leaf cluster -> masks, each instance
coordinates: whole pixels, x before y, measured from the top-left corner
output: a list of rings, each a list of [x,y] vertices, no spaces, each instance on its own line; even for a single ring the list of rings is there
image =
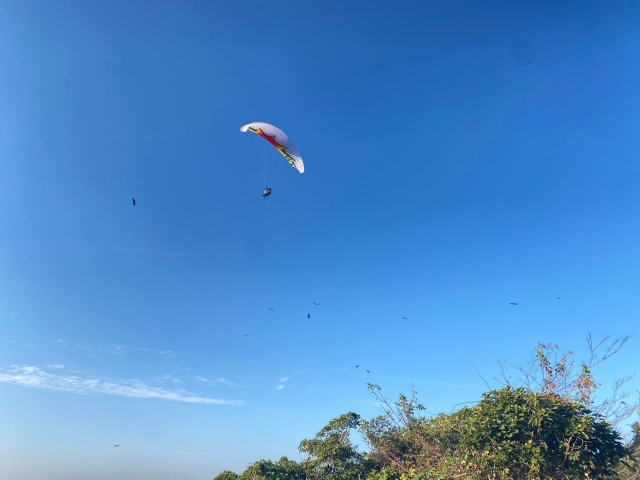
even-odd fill
[[[576,366],[572,352],[559,356],[557,345],[540,344],[525,366],[515,366],[519,376],[514,380],[508,374],[506,364],[502,363],[502,388],[489,390],[478,403],[449,414],[427,415],[425,407],[417,402],[417,392],[408,397],[401,394],[396,402],[385,396],[380,386],[370,384],[368,388],[382,406],[382,414],[367,422],[353,411],[334,419],[313,438],[301,442],[298,448],[304,459],[298,462],[283,457],[276,462],[261,460],[250,465],[240,477],[232,472],[223,472],[215,480],[545,480],[603,479],[640,480],[640,424],[635,423],[633,440],[625,443],[616,426],[638,409],[638,402],[632,402],[621,387],[630,377],[615,382],[612,397],[597,402],[596,392],[601,386],[593,378],[593,369],[619,351],[629,337],[620,337],[607,345],[604,341],[597,344],[588,336],[589,358]],[[360,451],[351,439],[357,431],[370,449],[366,452]]]

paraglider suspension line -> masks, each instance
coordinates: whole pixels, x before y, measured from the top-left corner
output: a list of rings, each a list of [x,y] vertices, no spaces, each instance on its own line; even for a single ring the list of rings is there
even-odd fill
[[[272,187],[275,182],[276,178],[277,179],[281,169],[282,169],[282,166],[286,163],[284,162],[280,162],[280,164],[275,174],[275,177],[273,174],[273,169],[272,172],[272,179],[271,181]],[[274,153],[274,163],[275,161],[275,151]]]
[[[245,137],[250,149],[254,152],[253,156],[257,159],[259,169],[263,177],[263,181],[266,185],[267,181],[266,168],[266,164],[262,160],[261,143],[257,142],[256,139],[250,139],[249,137]]]

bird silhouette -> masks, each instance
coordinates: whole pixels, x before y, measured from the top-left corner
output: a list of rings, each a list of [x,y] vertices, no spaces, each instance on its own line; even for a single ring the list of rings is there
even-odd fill
[[[359,365],[356,365],[356,369],[359,368]]]
[[[403,315],[403,319],[408,320],[408,317],[404,317]]]
[[[246,337],[250,336],[248,334],[244,334],[245,338]]]
[[[308,312],[308,320],[309,318],[310,320],[311,316]]]
[[[135,199],[135,198],[132,198],[133,207],[134,205],[135,207],[137,203]]]
[[[367,369],[367,373],[370,373],[369,369],[368,371]]]
[[[518,306],[519,304],[518,303],[510,302],[510,304],[514,306]]]
[[[557,300],[561,300],[561,297],[557,297]]]
[[[121,446],[118,444],[119,445],[115,445],[114,448]]]
[[[311,302],[315,305],[321,305],[319,303],[313,302]]]
[[[268,307],[268,310],[276,312],[275,311],[274,309]]]

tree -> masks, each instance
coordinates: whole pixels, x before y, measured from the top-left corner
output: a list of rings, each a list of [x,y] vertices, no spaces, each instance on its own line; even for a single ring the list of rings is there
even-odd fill
[[[551,394],[582,405],[591,411],[597,417],[615,426],[631,417],[640,408],[640,397],[632,400],[629,393],[622,388],[634,375],[622,377],[613,382],[611,396],[598,401],[595,394],[603,385],[596,382],[592,371],[619,352],[631,337],[621,336],[611,341],[612,336],[606,336],[599,342],[595,342],[590,332],[587,336],[588,358],[580,362],[580,367],[576,368],[573,351],[559,355],[558,345],[540,343],[525,365],[511,365],[519,375],[514,380],[509,374],[507,362],[499,362],[502,371],[501,384],[515,388],[521,386],[530,390],[546,394]]]
[[[636,422],[632,427],[633,434],[633,438],[628,447],[629,452],[629,456],[622,461],[620,463],[617,469],[617,475],[622,480],[640,480],[640,423]]]
[[[225,470],[215,477],[214,480],[238,480],[238,476],[236,473],[229,471]]]
[[[384,396],[381,386],[369,384],[369,388],[381,405],[384,414],[365,422],[353,411],[334,419],[313,438],[300,442],[299,451],[306,456],[301,463],[283,457],[277,462],[263,460],[253,463],[238,480],[436,480],[579,480],[594,480],[617,477],[621,480],[640,480],[640,425],[635,423],[633,440],[625,445],[617,426],[639,407],[622,388],[631,376],[615,381],[611,398],[596,401],[596,391],[602,387],[594,379],[592,370],[618,352],[629,337],[621,337],[607,344],[608,337],[596,345],[589,334],[587,340],[590,354],[587,360],[576,365],[572,352],[560,356],[557,345],[540,344],[525,366],[514,366],[519,375],[516,379],[510,377],[505,363],[501,363],[503,387],[496,389],[490,388],[478,403],[451,414],[427,415],[424,407],[418,403],[416,391],[409,398],[403,395],[395,402]],[[370,447],[370,452],[360,452],[349,436],[358,430]]]
[[[239,480],[307,480],[307,476],[303,467],[300,463],[290,460],[286,457],[282,457],[278,462],[274,462],[267,460],[261,460],[254,463],[247,468],[239,478]]]
[[[305,467],[310,478],[314,478],[326,480],[352,480],[365,479],[368,473],[373,467],[366,455],[358,451],[350,439],[350,433],[358,429],[361,420],[358,414],[350,412],[332,420],[313,439],[301,441],[299,448],[300,452],[307,455]]]
[[[464,473],[464,469],[455,460],[460,445],[461,417],[442,414],[430,419],[419,415],[426,409],[417,400],[417,393],[414,391],[410,399],[401,394],[398,401],[393,402],[382,393],[382,388],[378,385],[369,384],[369,389],[382,406],[383,414],[367,422],[361,422],[361,432],[372,450],[371,457],[381,468],[380,478],[399,478],[404,475],[413,479],[417,475],[432,475],[452,478],[459,474]]]
[[[410,400],[403,397],[393,406],[388,403],[386,414],[365,424],[363,430],[369,443],[386,466],[385,470],[393,479],[403,475],[409,478],[521,479],[536,480],[555,478],[569,479],[604,478],[613,475],[616,464],[628,454],[619,434],[610,424],[600,420],[582,405],[551,394],[543,394],[520,388],[505,387],[485,394],[478,404],[449,415],[442,414],[430,419],[415,417],[415,395]]]
[[[473,478],[534,479],[561,478],[565,479],[604,478],[612,476],[616,465],[627,453],[619,433],[607,423],[598,419],[584,406],[552,394],[543,394],[520,388],[505,387],[485,394],[479,404],[471,408],[464,409],[456,414],[464,417],[464,429],[460,439],[460,458]]]

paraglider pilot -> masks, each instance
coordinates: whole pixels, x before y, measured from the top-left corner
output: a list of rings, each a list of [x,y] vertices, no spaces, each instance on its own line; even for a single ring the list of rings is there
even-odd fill
[[[267,197],[271,194],[271,190],[272,191],[270,187],[265,187],[265,189],[263,193],[262,198],[264,199],[269,198]]]

